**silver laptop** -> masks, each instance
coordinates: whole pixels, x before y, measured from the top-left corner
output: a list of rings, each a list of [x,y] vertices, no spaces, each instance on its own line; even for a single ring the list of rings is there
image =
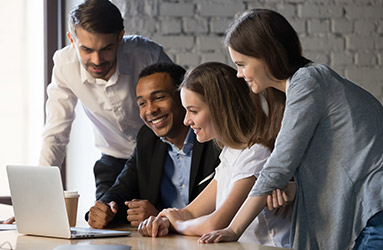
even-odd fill
[[[27,166],[7,166],[7,171],[12,201],[15,218],[18,232],[22,234],[72,239],[77,238],[107,237],[116,236],[126,236],[131,235],[129,231],[106,230],[87,228],[70,228],[68,219],[59,167]]]

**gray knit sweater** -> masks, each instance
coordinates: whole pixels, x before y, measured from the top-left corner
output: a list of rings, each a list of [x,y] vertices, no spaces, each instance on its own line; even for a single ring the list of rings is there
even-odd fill
[[[275,148],[265,165],[249,196],[255,196],[267,193],[275,189],[284,187],[293,175],[298,186],[294,209],[291,238],[294,249],[346,249],[353,246],[355,240],[370,218],[376,213],[383,210],[383,107],[371,94],[349,81],[341,77],[327,66],[317,64],[299,69],[291,78],[286,93],[286,107],[281,129],[276,141]]]

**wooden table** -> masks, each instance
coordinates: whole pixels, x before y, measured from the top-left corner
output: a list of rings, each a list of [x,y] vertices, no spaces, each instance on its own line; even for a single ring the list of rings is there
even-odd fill
[[[51,250],[60,245],[73,245],[77,244],[98,245],[127,245],[131,246],[133,250],[138,249],[149,250],[185,250],[203,249],[238,250],[277,250],[283,248],[277,248],[259,245],[252,243],[241,243],[235,242],[211,244],[200,244],[197,242],[199,237],[193,237],[178,235],[169,235],[165,237],[154,238],[146,237],[142,237],[134,228],[130,228],[131,236],[127,237],[115,237],[92,239],[85,239],[71,240],[34,236],[21,235],[16,230],[0,231],[0,245],[7,241],[11,244],[12,249],[21,250]],[[4,212],[4,208],[8,212],[5,218],[9,216],[11,207],[2,205],[0,207],[0,211]],[[77,225],[81,227],[87,227],[86,221],[78,221]],[[9,245],[4,245],[3,248],[8,249]],[[0,218],[4,219],[1,213]]]
[[[44,237],[20,235],[14,230],[10,231],[0,231],[0,245],[7,240],[11,244],[12,249],[21,250],[51,250],[58,246],[63,245],[83,244],[94,245],[130,245],[133,249],[143,249],[147,250],[151,249],[166,250],[180,249],[191,250],[198,249],[243,250],[276,250],[282,248],[277,248],[248,243],[241,243],[235,242],[211,244],[201,244],[197,243],[198,237],[192,237],[177,235],[173,235],[157,238],[142,237],[136,231],[132,231],[132,235],[128,237],[106,238],[91,239],[69,240]],[[4,247],[8,247],[6,244]]]

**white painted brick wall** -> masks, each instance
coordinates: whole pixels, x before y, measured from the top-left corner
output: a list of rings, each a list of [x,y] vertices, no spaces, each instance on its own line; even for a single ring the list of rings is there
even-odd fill
[[[304,18],[310,19],[315,18],[338,18],[342,16],[343,9],[342,6],[332,5],[327,5],[329,4],[323,5],[317,5],[314,3],[305,3],[305,4],[298,6],[298,16]]]
[[[237,13],[245,10],[245,5],[242,3],[214,3],[207,1],[200,1],[199,8],[198,8],[200,16],[206,16],[210,17],[215,16],[233,16]]]
[[[368,37],[372,32],[376,32],[377,29],[375,23],[370,21],[371,20],[356,20],[354,26],[355,24],[355,32],[357,35],[366,36]]]
[[[152,37],[152,39],[163,46],[164,48],[168,48],[168,50],[179,51],[192,49],[195,43],[195,37],[191,36],[179,35],[171,35],[167,36],[163,35],[157,35],[157,34]]]
[[[207,34],[209,30],[208,29],[208,20],[206,19],[189,17],[185,17],[183,20],[183,28],[185,33],[205,34]]]
[[[331,31],[336,34],[341,34],[341,35],[345,34],[349,34],[353,32],[353,26],[354,28],[353,22],[344,18],[339,18],[341,19],[332,19],[331,22],[332,26],[332,30]]]
[[[376,47],[375,45],[376,50],[380,50],[381,53],[383,49],[383,38],[381,35],[380,37],[376,37],[375,40],[376,41],[375,43]],[[382,63],[383,62],[380,62],[380,66]],[[382,34],[382,32],[379,33]],[[382,53],[379,54],[382,55]]]
[[[302,34],[306,32],[306,21],[304,20],[289,20],[290,24],[294,27],[295,31],[299,34]]]
[[[329,33],[330,29],[330,20],[313,19],[308,21],[308,32],[311,33]]]
[[[221,41],[220,42],[221,37],[216,37],[218,36],[213,37],[209,36],[204,36],[202,35],[197,37],[197,49],[203,52],[204,51],[210,51],[214,52],[216,50],[220,50],[224,47]]]
[[[374,40],[367,36],[358,36],[354,34],[350,34],[352,35],[346,36],[346,48],[352,50],[356,51],[359,50],[373,50],[374,48]]]
[[[200,64],[201,61],[200,56],[200,55],[193,53],[184,53],[180,52],[182,53],[177,53],[176,58],[176,62],[181,65],[187,65],[193,67],[194,67]]]
[[[160,25],[161,26],[160,31],[163,34],[180,34],[182,31],[182,21],[177,19],[170,19],[166,20],[161,20]]]
[[[380,20],[377,20],[378,28],[378,32],[381,34],[383,31],[383,21],[380,17]]]
[[[160,15],[163,16],[177,17],[192,16],[194,15],[194,6],[193,4],[177,3],[160,3]]]
[[[315,62],[330,64],[337,72],[355,82],[372,93],[383,103],[383,0],[112,0],[122,10],[125,21],[126,33],[143,35],[163,45],[165,50],[173,60],[187,68],[194,67],[203,62],[214,60],[232,64],[226,50],[221,43],[226,26],[238,13],[250,8],[269,8],[277,11],[284,15],[296,30],[301,40],[304,55]]]
[[[202,62],[217,61],[226,61],[227,58],[226,58],[225,54],[221,53],[203,53],[202,56],[202,60],[201,60]]]
[[[353,54],[342,51],[340,52],[331,52],[331,61],[333,65],[340,66],[350,65],[353,64],[354,60],[354,58]]]
[[[310,37],[301,37],[301,39],[302,47],[306,49],[304,50],[314,51],[318,51],[325,52],[326,54],[331,51],[337,51],[344,50],[344,39],[340,37],[335,37],[330,34],[330,36],[321,37],[323,36],[314,37],[308,36]]]
[[[210,30],[212,33],[223,34],[225,31],[227,26],[232,20],[232,18],[211,18],[210,23]]]

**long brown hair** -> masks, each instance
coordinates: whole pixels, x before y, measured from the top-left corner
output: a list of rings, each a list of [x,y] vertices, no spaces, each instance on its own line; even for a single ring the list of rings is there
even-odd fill
[[[219,147],[227,146],[234,148],[244,148],[251,145],[248,144],[250,137],[255,134],[256,139],[253,143],[258,143],[268,147],[268,143],[264,139],[263,133],[265,122],[265,114],[262,108],[259,96],[251,92],[247,83],[242,79],[236,77],[236,70],[226,64],[215,62],[208,62],[200,65],[186,74],[185,79],[179,88],[185,88],[198,94],[201,98],[208,106],[217,135],[216,142]]]
[[[259,59],[263,60],[274,78],[280,80],[285,80],[292,76],[298,69],[311,61],[302,56],[302,48],[297,33],[283,16],[276,12],[266,9],[252,9],[245,12],[238,18],[233,21],[227,30],[224,41],[225,45],[242,54]],[[273,88],[268,88],[261,93],[264,97],[268,106],[268,113],[264,135],[266,140],[272,142],[272,148],[274,145],[275,139],[280,129],[284,111],[286,98],[285,93]],[[256,132],[251,139],[257,138]]]

